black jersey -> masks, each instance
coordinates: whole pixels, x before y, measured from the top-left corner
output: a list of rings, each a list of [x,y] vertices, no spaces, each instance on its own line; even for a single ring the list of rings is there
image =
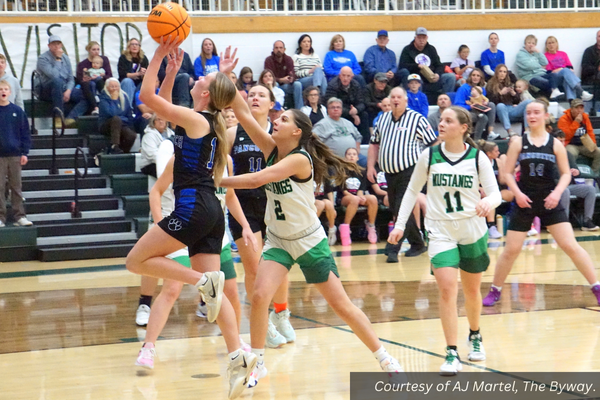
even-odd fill
[[[548,134],[546,140],[542,146],[538,147],[532,144],[529,140],[529,134],[524,134],[522,141],[522,149],[519,155],[518,160],[521,172],[518,184],[521,191],[533,200],[547,197],[556,186],[555,178],[556,158],[553,147],[554,143],[554,138]]]
[[[193,188],[195,189],[206,188],[214,191],[213,169],[214,165],[214,159],[218,141],[213,122],[214,116],[206,112],[198,112],[208,121],[210,128],[210,132],[203,137],[195,139],[190,138],[183,127],[177,126],[175,130],[174,143],[175,160],[173,170],[173,190],[176,192],[185,188]]]
[[[261,171],[266,165],[266,160],[262,151],[253,142],[242,126],[238,124],[236,133],[236,137],[231,150],[231,155],[233,162],[234,175],[239,175]],[[263,187],[254,189],[236,189],[236,196],[241,197],[267,198]],[[270,122],[268,128],[268,133],[272,134],[272,125]]]

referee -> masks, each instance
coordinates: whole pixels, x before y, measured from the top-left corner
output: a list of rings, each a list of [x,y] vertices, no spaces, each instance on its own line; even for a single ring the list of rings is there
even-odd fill
[[[435,134],[426,118],[414,111],[407,108],[407,95],[404,89],[396,86],[390,93],[390,98],[392,110],[385,113],[379,119],[371,137],[368,153],[367,170],[367,177],[372,183],[376,182],[376,172],[375,165],[379,160],[379,167],[386,175],[389,202],[394,218],[396,217],[403,197],[407,189],[409,182],[423,145],[428,146],[434,143],[437,139]],[[427,250],[419,231],[412,212],[404,234],[411,246],[406,253],[407,257],[418,256]],[[398,254],[403,238],[395,245],[387,244],[388,263],[398,262]]]

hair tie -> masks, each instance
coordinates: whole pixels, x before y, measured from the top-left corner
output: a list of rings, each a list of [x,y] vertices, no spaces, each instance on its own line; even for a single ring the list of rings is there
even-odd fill
[[[222,110],[220,109],[215,109],[216,112],[222,112]]]

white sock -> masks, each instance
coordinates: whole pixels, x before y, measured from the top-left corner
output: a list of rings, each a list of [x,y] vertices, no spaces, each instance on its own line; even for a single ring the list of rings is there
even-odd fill
[[[199,281],[197,282],[195,286],[198,287],[202,286],[203,285],[208,281],[208,276],[207,278],[206,274],[203,274]]]
[[[374,227],[376,226],[372,223],[369,222],[367,223],[368,227]]]
[[[257,356],[257,362],[262,364],[263,362],[264,364],[264,357],[265,349],[257,349],[253,348],[252,347],[251,352]]]
[[[600,285],[600,281],[596,281],[595,283],[591,285],[592,288],[598,285]]]
[[[384,360],[390,357],[389,353],[387,351],[384,347],[383,344],[377,351],[373,352],[373,354],[380,364],[383,360]]]
[[[335,230],[336,230],[336,226],[331,226],[333,227],[329,227],[329,232],[331,232]]]
[[[499,287],[492,284],[491,287],[496,289],[500,292],[502,291],[502,287]]]
[[[241,353],[241,349],[238,349],[230,353],[229,354],[230,361],[232,361],[237,358],[240,354]]]

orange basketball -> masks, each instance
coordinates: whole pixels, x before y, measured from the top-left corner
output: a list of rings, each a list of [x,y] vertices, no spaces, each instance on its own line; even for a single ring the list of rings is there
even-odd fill
[[[165,36],[165,41],[170,34],[174,39],[177,35],[181,41],[186,39],[190,32],[191,26],[191,22],[187,12],[183,7],[176,3],[170,2],[159,4],[153,8],[148,17],[147,24],[148,31],[150,35],[156,42],[160,43],[161,37]]]

